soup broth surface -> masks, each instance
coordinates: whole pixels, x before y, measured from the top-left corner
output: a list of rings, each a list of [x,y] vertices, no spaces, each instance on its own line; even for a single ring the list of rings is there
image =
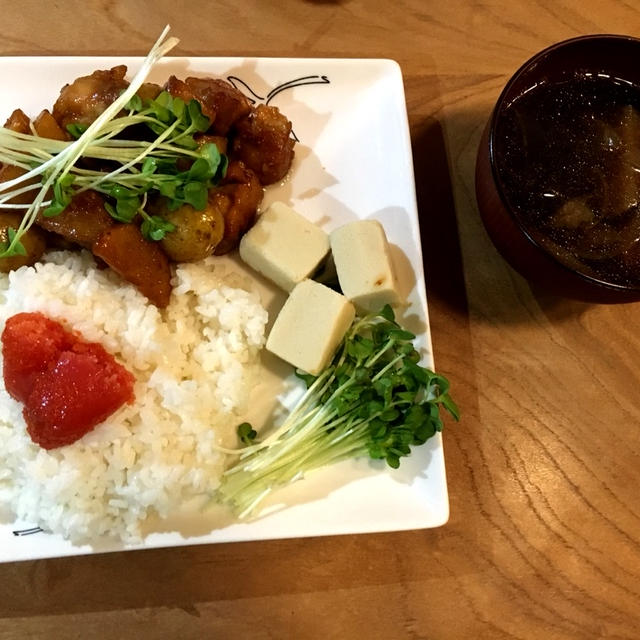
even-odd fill
[[[640,87],[602,73],[582,73],[573,75],[560,82],[541,83],[524,92],[506,108],[497,123],[494,150],[496,167],[504,196],[531,237],[560,261],[569,267],[594,278],[614,284],[640,286]]]

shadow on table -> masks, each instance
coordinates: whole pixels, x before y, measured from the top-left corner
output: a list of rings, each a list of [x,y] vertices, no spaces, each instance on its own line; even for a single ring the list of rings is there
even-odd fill
[[[416,192],[423,250],[426,282],[430,300],[434,298],[450,307],[455,312],[464,314],[468,311],[462,259],[453,189],[442,126],[438,120],[428,120],[413,136],[412,144]]]
[[[533,314],[541,312],[557,320],[581,315],[591,304],[556,296],[538,285],[528,282],[509,266],[493,245],[482,223],[475,197],[475,165],[477,149],[489,112],[466,108],[449,112],[443,126],[437,121],[429,121],[414,137],[414,160],[416,167],[416,184],[423,226],[423,242],[428,284],[449,307],[459,312],[472,314],[475,322],[489,322],[493,324],[526,324],[534,321]]]

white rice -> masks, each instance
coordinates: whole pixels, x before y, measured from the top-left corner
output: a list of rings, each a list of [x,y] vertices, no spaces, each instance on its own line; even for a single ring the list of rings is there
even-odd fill
[[[204,500],[217,487],[225,459],[215,448],[237,424],[239,414],[246,409],[251,386],[255,382],[267,315],[257,296],[218,258],[176,268],[171,305],[162,312],[110,270],[97,270],[90,254],[58,252],[47,255],[45,262],[0,276],[0,333],[8,317],[23,311],[39,311],[103,346],[136,377],[134,405],[126,405],[75,444],[48,451],[33,443],[26,432],[21,405],[9,396],[0,377],[0,505],[10,508],[16,517],[80,543],[110,535],[128,542],[140,538],[140,525],[148,515],[168,516],[186,501],[201,496]]]

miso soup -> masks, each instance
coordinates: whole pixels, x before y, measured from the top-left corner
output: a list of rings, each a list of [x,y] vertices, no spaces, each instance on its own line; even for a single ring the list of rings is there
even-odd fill
[[[560,82],[545,82],[531,87],[508,105],[497,123],[494,147],[495,164],[504,197],[532,239],[567,266],[596,279],[615,284],[640,286],[640,88],[604,73],[583,73],[573,75]]]

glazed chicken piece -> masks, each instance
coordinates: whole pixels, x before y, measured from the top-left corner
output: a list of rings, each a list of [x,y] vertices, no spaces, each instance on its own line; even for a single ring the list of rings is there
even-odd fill
[[[123,78],[128,68],[124,65],[120,65],[108,70],[97,70],[90,75],[77,78],[74,82],[64,86],[53,108],[53,116],[62,129],[66,131],[67,125],[74,123],[90,124],[111,104],[116,100],[129,83]]]
[[[123,278],[136,286],[140,292],[159,308],[165,308],[169,303],[171,291],[171,273],[168,259],[158,243],[146,240],[137,226],[133,224],[116,224],[101,234],[92,247],[94,255],[100,258]]]
[[[263,189],[254,172],[244,166],[242,162],[235,161],[229,164],[226,175],[219,188],[212,190],[209,199],[210,206],[218,207],[221,211],[224,218],[224,236],[214,250],[214,255],[221,255],[229,252],[237,247],[243,234],[252,226],[255,221],[257,208],[263,199]]]
[[[246,97],[229,83],[220,79],[188,77],[184,82],[172,75],[167,82],[165,88],[172,96],[181,98],[187,103],[192,99],[196,99],[201,105],[202,113],[210,119],[211,123],[210,134],[221,136],[226,136],[233,125],[239,120],[249,114],[251,107]]]
[[[289,170],[294,154],[293,150],[295,142],[290,136],[292,126],[290,121],[275,107],[260,105],[236,124],[236,134],[234,138],[230,155],[231,159],[240,160],[250,169],[255,172],[263,185],[269,185],[283,178]]]
[[[90,189],[74,196],[69,204],[61,213],[53,217],[45,217],[39,212],[36,222],[41,228],[54,233],[71,242],[91,250],[94,244],[104,231],[114,226],[115,222],[104,207],[104,201],[98,193]]]

